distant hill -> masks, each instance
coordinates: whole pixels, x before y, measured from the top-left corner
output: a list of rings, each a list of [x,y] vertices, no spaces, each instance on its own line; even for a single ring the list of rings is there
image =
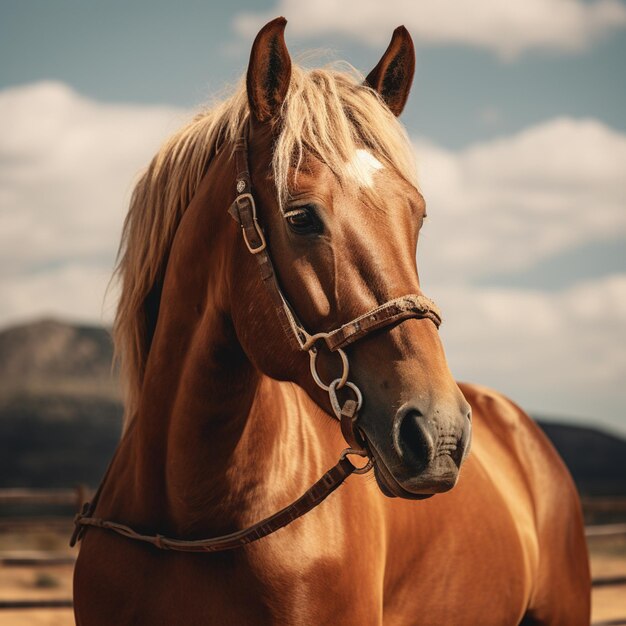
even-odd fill
[[[121,430],[122,408],[117,377],[111,373],[112,344],[109,332],[99,327],[73,325],[53,320],[44,320],[0,331],[0,487],[64,487],[82,483],[93,486],[98,484],[118,440]],[[626,441],[597,429],[538,420],[567,464],[581,492],[585,495],[626,495]]]
[[[109,331],[101,327],[74,325],[49,319],[9,328],[0,332],[0,487],[65,487],[81,483],[97,485],[121,433],[122,406],[118,378],[111,369],[113,346]]]
[[[579,491],[584,495],[626,495],[626,440],[590,427],[577,426],[538,419],[539,424],[555,446],[568,467],[577,484]]]
[[[118,377],[111,371],[113,344],[109,331],[101,327],[73,325],[50,319],[45,319],[32,323],[13,327],[0,331],[0,399],[19,392],[82,395],[92,395],[120,399]]]

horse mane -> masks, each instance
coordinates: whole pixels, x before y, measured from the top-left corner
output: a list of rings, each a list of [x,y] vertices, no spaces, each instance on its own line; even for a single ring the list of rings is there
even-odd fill
[[[216,151],[224,145],[230,145],[246,131],[250,111],[243,78],[229,96],[202,111],[163,145],[139,180],[132,194],[129,210],[124,223],[114,276],[122,284],[114,324],[115,359],[120,363],[125,401],[125,429],[130,424],[136,412],[149,351],[155,329],[165,268],[176,230]],[[298,173],[307,152],[313,152],[341,179],[356,175],[350,163],[357,149],[366,147],[385,165],[394,169],[408,182],[417,187],[413,151],[403,128],[375,91],[364,85],[362,75],[345,63],[342,68],[330,67],[307,70],[294,64],[287,96],[283,104],[275,141],[272,166],[280,206],[288,199],[288,177]]]

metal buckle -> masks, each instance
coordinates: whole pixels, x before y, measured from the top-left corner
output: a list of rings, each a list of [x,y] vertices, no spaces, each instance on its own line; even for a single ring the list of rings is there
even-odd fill
[[[250,193],[239,194],[235,200],[239,209],[241,208],[240,201],[245,199],[249,200],[251,206],[253,225],[261,243],[258,247],[254,247],[250,244],[246,232],[242,222],[242,232],[245,244],[251,254],[257,254],[266,249],[266,241],[262,230],[257,220],[256,207],[255,201],[253,195]]]

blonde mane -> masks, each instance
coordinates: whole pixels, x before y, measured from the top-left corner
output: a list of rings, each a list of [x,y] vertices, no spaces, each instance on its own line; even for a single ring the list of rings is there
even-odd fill
[[[246,129],[249,113],[245,81],[243,79],[229,97],[199,113],[190,123],[171,137],[158,152],[135,187],[123,229],[115,275],[121,283],[121,293],[115,317],[114,334],[116,357],[120,362],[125,398],[125,426],[129,424],[136,412],[147,359],[158,313],[161,285],[169,253],[178,225],[218,147],[232,144]],[[393,168],[408,182],[417,186],[413,152],[403,128],[375,91],[363,85],[363,77],[354,68],[343,69],[329,68],[306,70],[294,64],[287,96],[283,105],[272,164],[279,202],[283,206],[288,197],[288,177],[298,170],[306,153],[311,151],[342,179],[351,175],[350,163],[357,149],[365,147],[384,165]]]

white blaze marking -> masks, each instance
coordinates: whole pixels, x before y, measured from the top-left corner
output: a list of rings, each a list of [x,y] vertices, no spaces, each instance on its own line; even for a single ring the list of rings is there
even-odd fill
[[[383,167],[383,164],[368,151],[362,148],[357,150],[352,160],[347,164],[347,168],[350,174],[359,181],[360,185],[371,187],[373,186],[373,177],[374,173]]]

